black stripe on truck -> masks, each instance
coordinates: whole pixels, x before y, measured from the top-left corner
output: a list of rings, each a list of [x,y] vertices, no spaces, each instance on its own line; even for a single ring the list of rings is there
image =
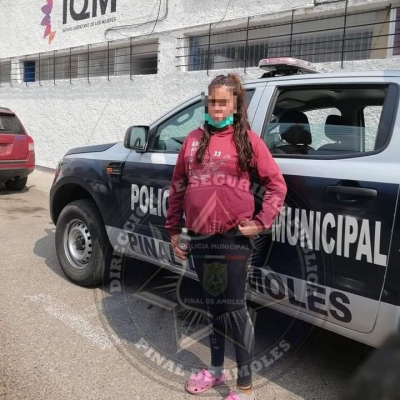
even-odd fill
[[[117,143],[107,143],[109,144],[105,144],[86,146],[80,147],[69,150],[65,155],[65,156],[75,154],[87,153],[98,152],[102,152],[107,150],[116,144]]]

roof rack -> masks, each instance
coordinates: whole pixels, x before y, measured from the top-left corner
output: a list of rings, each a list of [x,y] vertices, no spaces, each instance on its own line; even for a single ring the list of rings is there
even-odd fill
[[[279,58],[269,58],[260,60],[259,64],[259,68],[263,69],[267,72],[262,75],[261,78],[280,76],[284,76],[301,74],[320,73],[317,69],[312,63],[302,60],[290,57],[281,57]]]

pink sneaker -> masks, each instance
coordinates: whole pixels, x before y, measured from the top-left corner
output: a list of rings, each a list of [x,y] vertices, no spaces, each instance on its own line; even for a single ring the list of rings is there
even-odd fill
[[[226,400],[241,400],[237,392],[236,392],[232,390],[231,390],[228,395],[225,399]],[[253,399],[256,400],[255,394],[254,393]]]
[[[205,369],[202,369],[199,373],[191,375],[189,379],[186,383],[185,387],[188,392],[192,394],[197,394],[202,393],[214,386],[218,386],[223,384],[226,380],[226,375],[223,373],[220,378],[215,378],[215,376]]]

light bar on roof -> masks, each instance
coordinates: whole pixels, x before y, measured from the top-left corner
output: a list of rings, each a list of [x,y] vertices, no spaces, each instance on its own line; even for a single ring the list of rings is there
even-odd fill
[[[312,63],[302,60],[290,57],[281,57],[277,58],[269,58],[260,60],[259,64],[259,68],[263,69],[269,72],[272,71],[285,71],[296,70],[302,73],[319,73],[319,72]]]

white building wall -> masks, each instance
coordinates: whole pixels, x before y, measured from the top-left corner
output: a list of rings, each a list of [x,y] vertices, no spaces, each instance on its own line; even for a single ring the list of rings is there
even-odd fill
[[[92,18],[92,6],[94,1],[100,4],[99,0],[53,0],[53,6],[50,14],[52,30],[56,32],[55,37],[51,44],[43,38],[44,28],[40,25],[44,15],[41,9],[49,0],[38,0],[20,1],[0,0],[0,38],[8,38],[0,43],[0,58],[10,57],[60,49],[122,38],[121,34],[135,37],[151,33],[158,15],[159,20],[166,14],[168,5],[168,14],[165,19],[157,23],[155,33],[173,31],[204,24],[215,23],[223,19],[228,20],[260,14],[266,14],[296,7],[300,7],[313,2],[312,0],[282,0],[278,2],[267,0],[148,0],[144,1],[134,0],[116,0],[116,13],[110,13],[112,0],[108,0],[107,14],[101,16],[98,10],[96,18]],[[73,1],[75,11],[84,10],[87,3],[87,11],[91,17],[80,21],[73,21],[67,13],[67,23],[63,25],[63,6],[65,1],[69,4]],[[90,24],[109,18],[116,18],[113,22],[63,32],[64,30],[73,28],[83,24]],[[105,35],[105,29],[125,25],[129,26],[118,33],[112,32]]]
[[[190,28],[190,32],[200,29],[201,24],[219,21],[226,14],[224,20],[264,13],[270,18],[279,18],[281,13],[270,14],[271,12],[303,6],[313,2],[305,0],[283,0],[279,2],[262,0],[232,1],[226,12],[228,1],[206,0],[170,0],[168,17],[157,24],[153,38],[159,38],[159,71],[157,75],[137,76],[125,76],[111,77],[111,83],[105,78],[97,78],[74,80],[72,85],[67,81],[57,81],[55,86],[50,80],[39,83],[4,85],[0,88],[0,105],[9,107],[17,113],[30,134],[35,140],[38,165],[52,167],[72,147],[123,140],[126,129],[131,125],[150,123],[183,101],[205,90],[212,76],[229,71],[211,71],[208,77],[206,71],[188,72],[176,67],[179,43],[178,39]],[[43,14],[39,9],[47,0],[31,0],[27,2],[10,2],[4,8],[0,8],[0,37],[8,39],[0,41],[0,58],[20,56],[85,44],[104,42],[104,30],[109,27],[148,21],[156,18],[158,13],[158,1],[146,2],[127,0],[117,0],[117,19],[115,23],[62,33],[62,10],[55,8],[61,6],[62,0],[55,1],[52,13],[52,27],[57,32],[51,45],[43,38],[43,28],[40,23]],[[345,69],[351,70],[380,69],[400,69],[400,59],[390,59],[345,63]],[[154,22],[138,28],[119,31],[127,35],[139,36],[152,31]],[[260,70],[251,67],[244,76],[242,69],[237,70],[246,80],[260,77]],[[350,0],[350,6],[374,4],[386,2]],[[82,8],[85,0],[76,0],[76,9]],[[121,39],[115,31],[107,39]],[[336,63],[327,67],[338,71],[341,67]],[[298,13],[311,13],[316,11],[310,7]],[[161,17],[165,10],[166,0],[162,0]],[[335,3],[326,7],[344,7]],[[220,23],[221,27],[235,23]],[[110,17],[104,14],[99,20]]]

